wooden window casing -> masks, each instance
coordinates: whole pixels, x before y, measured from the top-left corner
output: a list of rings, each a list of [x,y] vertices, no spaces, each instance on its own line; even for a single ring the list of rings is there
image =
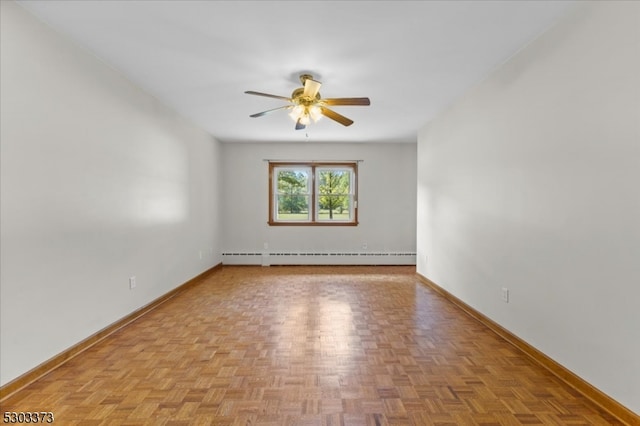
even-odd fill
[[[269,203],[268,225],[273,226],[358,226],[358,165],[357,161],[349,162],[311,162],[269,162]],[[276,210],[278,203],[276,199],[279,194],[276,189],[276,174],[278,170],[309,170],[309,203],[308,220],[285,220],[279,219]],[[339,193],[334,196],[348,196],[350,201],[350,220],[319,219],[319,197],[328,195],[319,193],[318,169],[327,170],[327,169],[350,170],[349,194]]]

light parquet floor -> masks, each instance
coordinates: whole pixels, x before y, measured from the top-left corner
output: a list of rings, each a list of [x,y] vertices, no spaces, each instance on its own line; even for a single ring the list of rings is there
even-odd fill
[[[269,267],[225,266],[204,280],[60,367],[3,403],[2,411],[53,411],[56,424],[65,425],[451,425],[614,425],[616,421],[480,324],[418,281],[413,267]]]

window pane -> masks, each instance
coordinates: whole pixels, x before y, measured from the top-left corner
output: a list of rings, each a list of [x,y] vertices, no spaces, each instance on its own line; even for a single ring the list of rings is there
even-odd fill
[[[351,220],[351,197],[348,195],[325,195],[320,198],[318,216],[318,220],[322,220],[347,221]]]
[[[347,169],[318,169],[318,190],[319,194],[349,194],[350,190],[351,170]]]
[[[276,220],[289,221],[306,221],[310,220],[310,211],[309,207],[310,197],[310,175],[309,170],[299,169],[277,168],[276,173],[277,178],[276,185]]]
[[[277,211],[276,220],[290,221],[303,220],[309,220],[309,195],[277,195]]]
[[[305,170],[297,170],[277,169],[277,190],[278,194],[309,194],[309,173]]]
[[[318,196],[317,201],[317,220],[323,220],[347,221],[351,220],[351,179],[352,173],[351,169],[337,168],[319,168],[317,172],[317,192]]]

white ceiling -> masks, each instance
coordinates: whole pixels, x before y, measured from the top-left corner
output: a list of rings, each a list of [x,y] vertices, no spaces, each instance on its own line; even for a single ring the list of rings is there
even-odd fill
[[[47,1],[20,1],[23,6],[53,27],[71,37],[139,86],[223,142],[264,141],[346,141],[415,142],[418,129],[503,62],[562,17],[576,2],[552,1],[255,1],[76,1]],[[302,131],[295,131],[293,122],[284,110],[258,118],[249,118],[250,114],[285,105],[284,101],[244,94],[245,89],[287,96],[300,84],[298,76],[304,70],[323,83],[321,97],[370,97],[372,106],[337,106],[334,110],[356,121],[348,128],[326,118]]]

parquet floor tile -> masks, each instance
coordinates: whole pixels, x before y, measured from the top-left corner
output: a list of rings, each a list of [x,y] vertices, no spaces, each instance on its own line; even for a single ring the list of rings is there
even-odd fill
[[[59,425],[209,425],[276,426],[289,425],[349,426],[418,425],[614,425],[616,421],[480,324],[418,281],[414,267],[254,267],[226,266],[73,359],[4,402],[1,411],[52,411]]]

